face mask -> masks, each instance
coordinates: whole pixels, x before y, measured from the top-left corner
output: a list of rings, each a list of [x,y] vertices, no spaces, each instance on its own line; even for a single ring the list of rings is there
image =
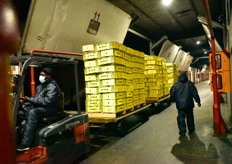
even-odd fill
[[[45,76],[39,76],[39,80],[42,84],[43,83],[47,80],[45,80]]]

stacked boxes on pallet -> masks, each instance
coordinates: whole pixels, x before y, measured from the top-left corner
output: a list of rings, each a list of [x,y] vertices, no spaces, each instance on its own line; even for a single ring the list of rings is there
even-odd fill
[[[177,65],[173,63],[166,63],[167,70],[168,86],[169,90],[170,90],[172,86],[178,79],[178,74],[179,74],[178,72]]]
[[[164,90],[164,95],[168,95],[170,92],[168,81],[169,79],[167,75],[169,74],[167,74],[167,70],[166,63],[165,62],[161,63],[163,64],[163,76]],[[164,61],[166,60],[164,59],[163,59]]]
[[[89,111],[101,112],[102,99],[102,95],[99,94],[99,90],[100,82],[98,76],[100,72],[99,69],[97,62],[100,55],[97,51],[96,53],[95,46],[93,45],[87,45],[82,47],[84,64],[85,64],[85,71],[84,69],[85,74],[86,88],[85,87],[86,95],[86,110]]]
[[[89,113],[97,113],[101,112],[106,113],[115,113],[127,110],[135,106],[145,102],[145,97],[139,95],[145,88],[143,81],[144,77],[144,54],[138,51],[134,50],[116,42],[109,42],[96,45],[87,45],[83,46],[85,69],[86,93],[86,111]]]
[[[166,73],[166,64],[165,66],[166,60],[160,57],[156,56],[145,56],[145,78],[146,76],[145,83],[147,93],[147,97],[157,98],[157,99],[165,95],[167,92],[165,89],[166,87],[165,82],[166,78],[164,73]]]

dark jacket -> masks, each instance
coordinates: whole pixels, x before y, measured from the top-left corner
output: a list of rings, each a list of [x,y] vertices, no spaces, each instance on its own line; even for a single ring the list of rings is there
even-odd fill
[[[60,90],[58,86],[58,85],[55,80],[49,80],[51,81],[46,81],[46,82],[37,86],[36,90],[36,94],[34,96],[30,97],[29,102],[31,102],[34,107],[54,108],[60,108]]]
[[[176,102],[176,105],[177,109],[181,110],[182,109],[192,109],[194,108],[194,104],[193,99],[198,103],[200,103],[200,98],[198,94],[198,92],[195,86],[192,82],[188,80],[186,73],[187,72],[181,72],[179,77],[178,82],[175,83],[172,87],[170,91],[171,99]]]

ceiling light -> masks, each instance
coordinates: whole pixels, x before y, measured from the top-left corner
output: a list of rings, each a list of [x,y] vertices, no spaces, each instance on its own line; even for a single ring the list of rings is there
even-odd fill
[[[206,50],[204,53],[205,54],[207,54]]]
[[[196,44],[198,45],[202,42],[199,41],[197,41]]]
[[[163,5],[168,6],[171,4],[172,0],[162,0]]]

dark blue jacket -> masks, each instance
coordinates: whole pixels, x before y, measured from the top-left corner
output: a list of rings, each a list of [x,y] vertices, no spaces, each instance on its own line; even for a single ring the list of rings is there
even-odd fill
[[[195,86],[192,82],[188,80],[186,73],[187,72],[181,72],[179,77],[178,82],[175,83],[172,87],[170,91],[171,98],[176,104],[177,109],[181,110],[182,109],[193,109],[194,107],[194,103],[193,99],[198,103],[200,103],[200,98],[198,94],[198,92]]]
[[[36,94],[34,96],[30,97],[29,102],[35,107],[53,108],[60,108],[60,90],[58,86],[58,85],[55,80],[49,80],[51,81],[47,81],[43,84],[38,85],[36,89]]]

